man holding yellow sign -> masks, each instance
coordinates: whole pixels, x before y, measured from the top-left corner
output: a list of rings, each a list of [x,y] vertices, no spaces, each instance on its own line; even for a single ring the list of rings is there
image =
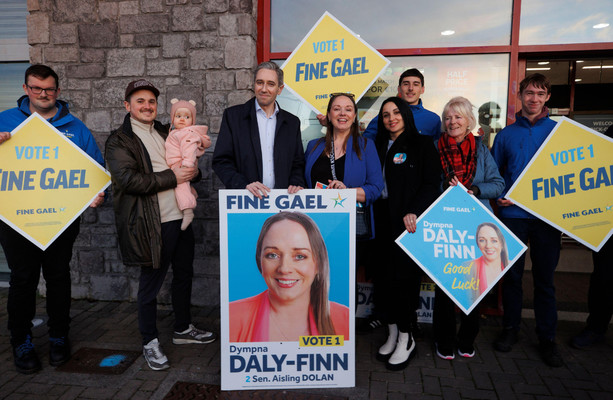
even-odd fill
[[[54,366],[63,365],[70,357],[70,348],[68,337],[70,318],[71,286],[69,262],[72,256],[72,248],[79,231],[79,220],[77,217],[44,251],[4,222],[0,222],[0,239],[11,273],[7,308],[8,312],[8,327],[10,331],[15,364],[18,371],[24,373],[32,373],[41,369],[41,364],[32,344],[31,322],[34,317],[36,308],[36,294],[41,268],[47,285],[47,308],[50,346],[49,363]],[[57,100],[60,93],[57,74],[46,65],[34,65],[26,70],[23,87],[25,94],[17,101],[18,107],[0,113],[0,146],[11,138],[10,133],[32,114],[37,113],[46,120],[102,166],[104,161],[93,137],[87,127],[78,119],[70,114],[67,103]],[[104,201],[104,193],[100,193],[89,206],[96,207]],[[31,156],[36,157],[37,152],[34,146]],[[24,157],[29,157],[24,149]]]

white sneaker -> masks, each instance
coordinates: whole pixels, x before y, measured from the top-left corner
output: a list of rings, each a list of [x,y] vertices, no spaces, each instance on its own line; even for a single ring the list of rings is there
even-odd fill
[[[156,337],[147,344],[143,346],[143,353],[144,357],[147,362],[148,366],[153,370],[162,370],[166,369],[170,367],[168,359],[161,349],[159,342]]]
[[[173,344],[205,344],[210,343],[216,340],[217,336],[215,333],[203,330],[197,328],[191,323],[186,331],[180,332],[174,332],[173,337]]]

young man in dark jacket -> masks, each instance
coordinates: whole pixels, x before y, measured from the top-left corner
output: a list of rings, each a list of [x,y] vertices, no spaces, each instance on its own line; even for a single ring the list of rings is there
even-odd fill
[[[174,190],[177,184],[190,181],[199,175],[198,167],[188,168],[176,167],[171,169],[166,165],[164,144],[169,128],[156,121],[158,89],[146,80],[140,79],[129,84],[126,90],[124,104],[128,112],[121,127],[111,133],[106,143],[105,156],[112,177],[113,201],[121,252],[124,265],[141,267],[138,294],[138,317],[143,346],[143,354],[150,368],[154,370],[161,370],[169,367],[169,363],[159,344],[156,324],[157,306],[156,298],[171,263],[173,267],[172,302],[175,319],[173,344],[200,343],[210,343],[216,339],[216,334],[198,329],[191,324],[191,301],[194,249],[194,235],[191,224],[185,231],[181,230],[182,213],[177,205]]]

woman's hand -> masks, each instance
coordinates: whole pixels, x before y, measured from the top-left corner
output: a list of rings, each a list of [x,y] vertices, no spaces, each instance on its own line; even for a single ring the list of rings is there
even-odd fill
[[[449,182],[449,186],[457,186],[460,182],[457,176],[453,176],[453,177]],[[467,188],[467,193],[471,195],[473,195],[474,194],[472,190],[468,189]]]
[[[406,215],[405,215],[403,219],[404,224],[406,229],[409,233],[415,233],[417,224],[416,223],[417,216],[414,214],[410,213]]]
[[[345,189],[347,188],[345,184],[341,181],[337,180],[328,180],[329,183],[328,184],[327,188],[330,189]]]

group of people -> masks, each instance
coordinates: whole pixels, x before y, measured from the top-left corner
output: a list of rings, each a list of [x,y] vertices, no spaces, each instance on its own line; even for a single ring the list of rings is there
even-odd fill
[[[403,231],[416,232],[416,220],[447,186],[460,184],[491,209],[490,200],[496,201],[502,222],[524,242],[530,242],[535,294],[536,331],[544,361],[555,368],[563,363],[554,341],[557,321],[553,275],[560,253],[560,233],[503,197],[553,128],[545,103],[552,93],[548,79],[537,73],[523,79],[518,92],[522,107],[514,123],[497,134],[492,151],[472,132],[476,125],[471,103],[463,97],[454,97],[445,106],[441,118],[423,107],[424,77],[418,69],[409,69],[399,77],[398,96],[384,99],[378,114],[362,136],[359,131],[355,98],[352,93],[331,93],[326,115],[318,117],[327,128],[325,136],[310,142],[305,151],[302,145],[299,118],[281,109],[276,99],[283,89],[283,71],[273,62],[263,62],[255,70],[253,99],[225,110],[213,156],[213,169],[227,189],[246,189],[259,199],[274,189],[287,189],[290,194],[306,188],[356,189],[356,199],[369,213],[369,222],[374,228],[368,240],[358,242],[358,252],[367,263],[375,248],[379,261],[370,267],[374,282],[376,317],[387,325],[388,334],[376,357],[392,370],[404,369],[416,352],[415,337],[419,332],[416,318],[422,271],[394,242]],[[140,268],[138,295],[138,323],[145,360],[153,371],[169,368],[169,361],[162,349],[156,324],[157,296],[171,264],[173,269],[171,300],[175,318],[173,344],[212,343],[218,335],[193,326],[190,313],[195,239],[191,225],[196,199],[190,184],[201,178],[197,160],[211,144],[206,127],[196,125],[196,104],[186,100],[172,101],[170,126],[156,121],[159,90],[144,78],[128,83],[123,103],[127,112],[123,124],[107,138],[104,159],[87,127],[69,113],[67,104],[57,99],[60,92],[57,74],[49,67],[37,64],[26,71],[23,95],[16,108],[0,113],[0,145],[10,139],[9,132],[36,111],[111,173],[115,218],[123,264]],[[256,265],[269,289],[257,295],[231,304],[231,341],[287,341],[303,335],[349,335],[348,308],[328,300],[330,266],[321,233],[308,215],[284,211],[267,219],[256,244]],[[47,284],[47,304],[51,365],[61,365],[70,358],[70,259],[79,228],[78,219],[43,252],[7,225],[0,221],[0,238],[11,272],[8,305],[9,328],[16,370],[29,374],[42,368],[31,339],[36,293],[41,267]],[[443,359],[474,356],[474,341],[479,329],[479,309],[463,316],[457,333],[454,303],[437,288],[433,326],[436,354]],[[517,340],[521,318],[523,255],[506,273],[503,285],[503,329],[493,345],[497,351],[510,351]],[[485,288],[508,264],[503,235],[495,224],[481,224],[475,236],[483,257],[473,261]],[[580,348],[602,339],[608,323],[588,326],[574,342]],[[105,199],[102,192],[90,205],[97,208]],[[590,302],[603,308],[600,297],[590,295]],[[611,300],[605,315],[611,318]],[[598,261],[601,266],[611,258]]]

